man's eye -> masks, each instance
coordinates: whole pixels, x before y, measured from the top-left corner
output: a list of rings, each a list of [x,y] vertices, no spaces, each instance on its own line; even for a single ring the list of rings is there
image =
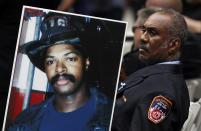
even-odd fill
[[[158,33],[154,30],[148,30],[149,34],[152,35],[156,35]]]
[[[151,31],[152,36],[153,35],[156,35],[156,32],[155,31]]]
[[[146,32],[146,29],[142,27],[140,28],[143,33]]]
[[[54,60],[49,60],[45,63],[48,65],[50,65],[54,64]]]
[[[66,60],[70,62],[74,62],[78,59],[75,57],[67,57]]]

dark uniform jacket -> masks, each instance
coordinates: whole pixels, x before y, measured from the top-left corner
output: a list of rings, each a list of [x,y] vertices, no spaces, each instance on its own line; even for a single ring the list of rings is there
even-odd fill
[[[189,96],[188,92],[181,70],[181,64],[157,64],[150,66],[146,67],[130,75],[121,85],[122,85],[118,90],[117,98],[114,113],[112,127],[112,131],[180,131],[184,123],[188,116],[190,102],[189,101]]]
[[[18,116],[16,118],[12,124],[10,125],[8,130],[11,131],[37,131],[39,130],[42,119],[48,109],[47,108],[48,104],[49,104],[54,100],[54,96],[49,99],[48,100],[30,107],[25,110]],[[111,112],[110,104],[108,100],[104,94],[100,92],[99,92],[95,89],[91,88],[91,90],[90,90],[92,95],[95,95],[96,103],[96,110],[92,117],[88,122],[84,130],[82,131],[108,131],[109,127]],[[79,123],[74,123],[77,124],[79,127]],[[68,127],[66,127],[66,130],[68,130]]]

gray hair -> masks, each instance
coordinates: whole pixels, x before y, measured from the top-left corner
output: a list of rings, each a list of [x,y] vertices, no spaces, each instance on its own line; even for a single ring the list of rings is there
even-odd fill
[[[180,38],[181,42],[182,45],[186,39],[187,35],[187,26],[186,21],[185,21],[183,16],[179,13],[172,9],[163,9],[159,11],[156,13],[161,13],[170,15],[172,23],[169,24],[168,31],[170,38]]]
[[[147,8],[144,8],[140,9],[137,13],[138,19],[137,17],[139,24],[138,26],[143,26],[146,21],[148,17],[154,13],[156,13],[156,12],[161,10],[161,8],[151,7]]]

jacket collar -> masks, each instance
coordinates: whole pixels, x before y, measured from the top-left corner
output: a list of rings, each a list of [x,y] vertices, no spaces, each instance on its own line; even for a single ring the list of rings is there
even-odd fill
[[[119,89],[118,88],[118,93],[120,93],[126,89],[127,89],[136,85],[141,82],[148,77],[152,75],[167,73],[180,74],[182,73],[181,66],[181,64],[155,64],[157,65],[153,65],[145,67],[133,73],[129,76],[127,77],[125,81],[123,81]]]

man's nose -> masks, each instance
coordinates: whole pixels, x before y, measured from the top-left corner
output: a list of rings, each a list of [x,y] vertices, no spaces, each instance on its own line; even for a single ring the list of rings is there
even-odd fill
[[[58,61],[56,67],[56,73],[61,74],[65,73],[67,71],[67,67],[65,65],[62,61]]]
[[[142,43],[147,43],[149,39],[147,32],[146,31],[142,33],[140,39]]]

